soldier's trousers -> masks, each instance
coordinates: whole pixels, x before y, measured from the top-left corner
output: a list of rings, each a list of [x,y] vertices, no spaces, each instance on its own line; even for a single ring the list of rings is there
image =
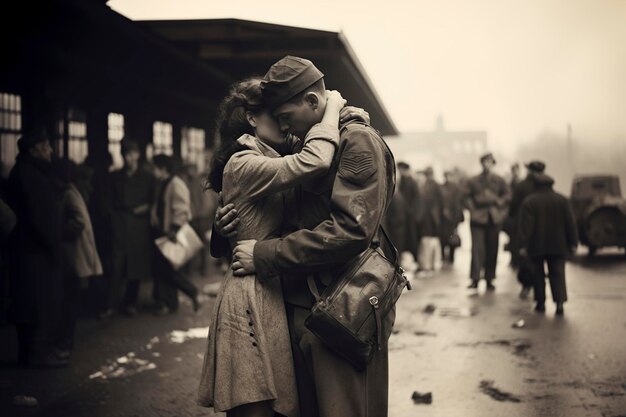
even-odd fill
[[[531,262],[534,279],[534,287],[535,301],[541,304],[545,303],[545,281],[544,262],[547,264],[549,281],[553,299],[554,302],[563,302],[567,301],[567,295],[565,279],[565,258],[560,256],[550,256],[546,257],[533,257]]]
[[[304,322],[311,309],[286,304],[300,401],[301,417],[386,417],[388,409],[388,352],[386,346],[375,355],[365,371],[359,372],[351,365],[324,346],[321,341],[304,326]]]
[[[472,250],[470,277],[473,282],[479,282],[481,275],[481,271],[484,267],[484,277],[487,282],[491,282],[496,277],[496,268],[499,245],[499,239],[500,227],[492,224],[486,225],[481,225],[471,224]]]

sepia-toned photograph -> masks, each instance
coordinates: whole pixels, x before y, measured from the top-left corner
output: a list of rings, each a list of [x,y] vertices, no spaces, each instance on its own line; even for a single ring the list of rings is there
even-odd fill
[[[288,0],[28,0],[4,2],[0,19],[0,417],[626,417],[626,198],[622,186],[626,181],[626,0],[315,0],[307,2]]]

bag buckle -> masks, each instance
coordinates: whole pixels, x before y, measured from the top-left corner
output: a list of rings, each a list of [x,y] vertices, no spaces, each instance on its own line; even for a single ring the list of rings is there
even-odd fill
[[[379,300],[377,296],[372,296],[369,298],[369,302],[374,308],[378,308]]]

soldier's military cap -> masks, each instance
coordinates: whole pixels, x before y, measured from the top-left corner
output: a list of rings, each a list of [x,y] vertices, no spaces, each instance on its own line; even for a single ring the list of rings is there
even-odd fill
[[[317,69],[311,61],[306,59],[293,56],[286,56],[271,66],[261,83],[261,87],[263,96],[264,103],[271,109],[275,108],[291,99],[324,77],[323,73]]]
[[[534,160],[524,165],[526,166],[528,170],[539,173],[543,173],[545,169],[545,163],[542,162],[537,160]]]

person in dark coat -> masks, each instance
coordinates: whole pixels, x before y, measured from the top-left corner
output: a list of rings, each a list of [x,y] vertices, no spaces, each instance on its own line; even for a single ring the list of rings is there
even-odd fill
[[[510,199],[510,188],[503,178],[491,171],[496,162],[492,154],[488,152],[479,159],[483,168],[482,173],[470,179],[467,184],[467,196],[466,203],[471,215],[472,254],[470,276],[472,282],[468,288],[477,288],[481,276],[481,272],[484,268],[484,277],[487,282],[487,290],[492,291],[496,289],[492,282],[495,276],[499,246],[499,234],[506,216]]]
[[[439,184],[433,179],[433,168],[427,167],[423,172],[425,179],[419,188],[419,199],[417,220],[420,236],[418,254],[418,258],[419,270],[429,273],[440,267],[441,259],[440,260],[441,253],[440,240],[443,211],[443,200]]]
[[[16,162],[9,176],[9,203],[17,217],[17,225],[10,238],[10,256],[11,262],[10,285],[11,302],[9,316],[16,327],[19,346],[19,365],[30,367],[59,367],[67,365],[67,360],[61,358],[56,354],[54,345],[56,325],[58,321],[62,296],[63,282],[61,271],[61,224],[59,191],[52,177],[51,167],[52,151],[46,131],[42,128],[37,128],[24,134],[18,141],[19,152]]]
[[[512,199],[509,208],[509,213],[506,222],[509,226],[506,231],[509,235],[509,245],[512,257],[511,262],[512,266],[517,267],[517,278],[522,287],[520,294],[520,298],[525,299],[533,285],[533,278],[531,269],[526,259],[518,255],[521,248],[518,235],[518,218],[520,208],[525,199],[535,191],[534,175],[543,173],[545,169],[545,163],[538,161],[532,161],[526,165],[527,171],[527,177],[517,184],[513,189]]]
[[[397,164],[398,171],[397,182],[397,187],[403,199],[408,213],[407,217],[406,232],[405,236],[406,240],[404,245],[413,255],[416,261],[419,242],[419,232],[417,223],[419,191],[417,183],[411,174],[410,165],[402,161]]]
[[[396,247],[399,253],[407,251],[411,252],[411,248],[407,244],[409,240],[408,232],[409,216],[411,215],[408,211],[403,196],[397,187],[383,220],[383,225],[389,237]]]
[[[464,221],[463,206],[463,193],[461,189],[453,179],[453,171],[447,171],[444,173],[445,181],[440,187],[441,191],[443,208],[442,213],[442,221],[440,238],[441,242],[442,258],[445,262],[454,263],[454,256],[456,248],[461,244],[457,231],[458,224]]]
[[[155,180],[153,175],[139,167],[140,151],[138,144],[132,140],[124,139],[121,144],[125,167],[112,173],[110,179],[111,192],[112,246],[112,275],[107,310],[101,314],[102,319],[110,316],[118,306],[121,293],[125,289],[121,305],[122,311],[129,317],[137,315],[137,307],[140,285],[140,281],[151,276],[151,264],[152,244],[150,222],[150,212],[155,194]]]
[[[8,248],[7,245],[10,233],[12,232],[16,225],[17,219],[15,214],[8,204],[6,204],[4,200],[0,198],[0,328],[6,323],[7,317],[6,316],[9,298],[9,284],[8,277],[9,271],[7,265]]]
[[[536,305],[535,309],[540,312],[545,311],[545,282],[544,263],[548,268],[548,275],[553,299],[556,304],[556,315],[563,315],[563,303],[567,301],[567,295],[565,279],[565,265],[566,257],[574,253],[578,243],[577,229],[570,203],[566,197],[554,191],[552,187],[554,182],[552,178],[544,174],[533,175],[536,191],[523,201],[519,214],[519,233],[522,256],[527,256],[530,262],[533,273]]]

